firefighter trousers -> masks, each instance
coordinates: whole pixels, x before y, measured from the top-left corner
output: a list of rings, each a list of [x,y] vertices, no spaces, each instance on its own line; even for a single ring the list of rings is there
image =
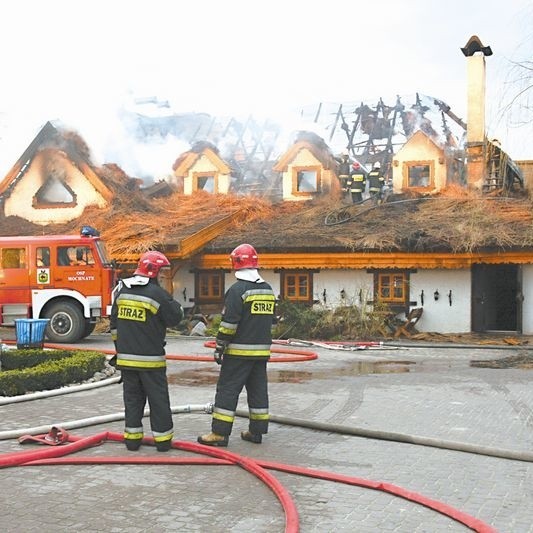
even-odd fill
[[[254,434],[265,434],[268,430],[268,409],[269,405],[268,398],[267,359],[256,360],[252,358],[248,359],[225,356],[222,363],[216,391],[212,422],[212,432],[221,435],[227,436],[231,434],[240,393],[245,387],[247,394],[247,400],[249,412],[249,431]]]
[[[152,370],[139,370],[125,369],[121,370],[123,385],[123,397],[125,409],[125,439],[136,440],[143,437],[142,419],[147,399],[150,410],[150,419],[151,429],[156,443],[171,440],[173,436],[173,425],[166,373],[166,368]]]

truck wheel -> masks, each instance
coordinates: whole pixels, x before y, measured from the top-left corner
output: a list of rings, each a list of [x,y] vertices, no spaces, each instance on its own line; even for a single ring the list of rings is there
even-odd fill
[[[51,342],[70,343],[75,342],[82,338],[85,328],[85,319],[80,309],[75,304],[68,302],[59,302],[51,305],[46,311],[44,317],[50,319],[50,321],[46,329],[46,335]]]
[[[96,322],[91,323],[89,319],[85,319],[84,331],[82,337],[83,338],[85,338],[89,336],[94,330],[96,326]]]

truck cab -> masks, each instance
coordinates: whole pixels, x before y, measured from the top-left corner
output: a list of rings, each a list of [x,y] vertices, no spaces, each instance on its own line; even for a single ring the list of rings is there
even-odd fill
[[[5,326],[14,325],[17,318],[46,318],[50,320],[46,330],[46,337],[53,342],[75,342],[87,336],[93,331],[98,319],[109,316],[111,308],[111,293],[116,280],[115,270],[107,254],[104,243],[94,228],[83,227],[80,235],[62,235],[15,237],[0,237],[0,325]]]

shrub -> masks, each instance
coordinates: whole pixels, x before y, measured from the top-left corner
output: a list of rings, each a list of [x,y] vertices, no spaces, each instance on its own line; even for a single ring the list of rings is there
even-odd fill
[[[9,396],[24,394],[28,392],[53,389],[73,383],[84,381],[105,368],[106,356],[100,352],[90,351],[43,350],[8,350],[3,352],[1,357],[2,371],[0,371],[0,395]]]
[[[341,340],[365,340],[381,336],[387,329],[385,322],[383,305],[377,304],[372,308],[353,305],[344,306],[331,309],[321,308],[314,308],[304,304],[287,301],[280,301],[278,311],[281,318],[273,332],[274,337],[282,339],[292,338],[328,340],[332,341]]]

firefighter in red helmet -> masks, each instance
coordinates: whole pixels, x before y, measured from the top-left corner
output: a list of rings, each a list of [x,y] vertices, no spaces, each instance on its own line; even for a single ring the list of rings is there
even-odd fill
[[[163,452],[170,449],[173,436],[173,423],[170,405],[166,372],[165,345],[166,328],[179,324],[183,317],[182,307],[172,296],[159,285],[157,277],[161,268],[170,266],[170,262],[165,255],[157,251],[150,251],[143,254],[132,277],[121,280],[114,299],[110,320],[111,333],[116,347],[116,368],[121,370],[123,386],[123,397],[125,409],[125,422],[124,439],[127,450],[133,451],[138,450],[144,435],[142,420],[147,399],[150,407],[150,420],[151,428],[157,450]]]
[[[269,412],[267,373],[267,362],[270,356],[272,338],[271,333],[275,308],[275,296],[271,286],[258,273],[258,257],[255,248],[248,244],[241,244],[231,252],[230,257],[237,281],[228,289],[225,295],[221,322],[216,336],[215,361],[221,365],[217,386],[211,424],[211,433],[197,437],[199,442],[204,445],[224,447],[228,445],[229,437],[232,431],[239,396],[243,388],[246,388],[249,413],[249,429],[240,433],[243,440],[259,444],[268,430]]]
[[[351,194],[352,203],[358,203],[362,201],[366,186],[366,175],[360,164],[357,161],[352,164],[352,169],[348,183],[348,187]]]

